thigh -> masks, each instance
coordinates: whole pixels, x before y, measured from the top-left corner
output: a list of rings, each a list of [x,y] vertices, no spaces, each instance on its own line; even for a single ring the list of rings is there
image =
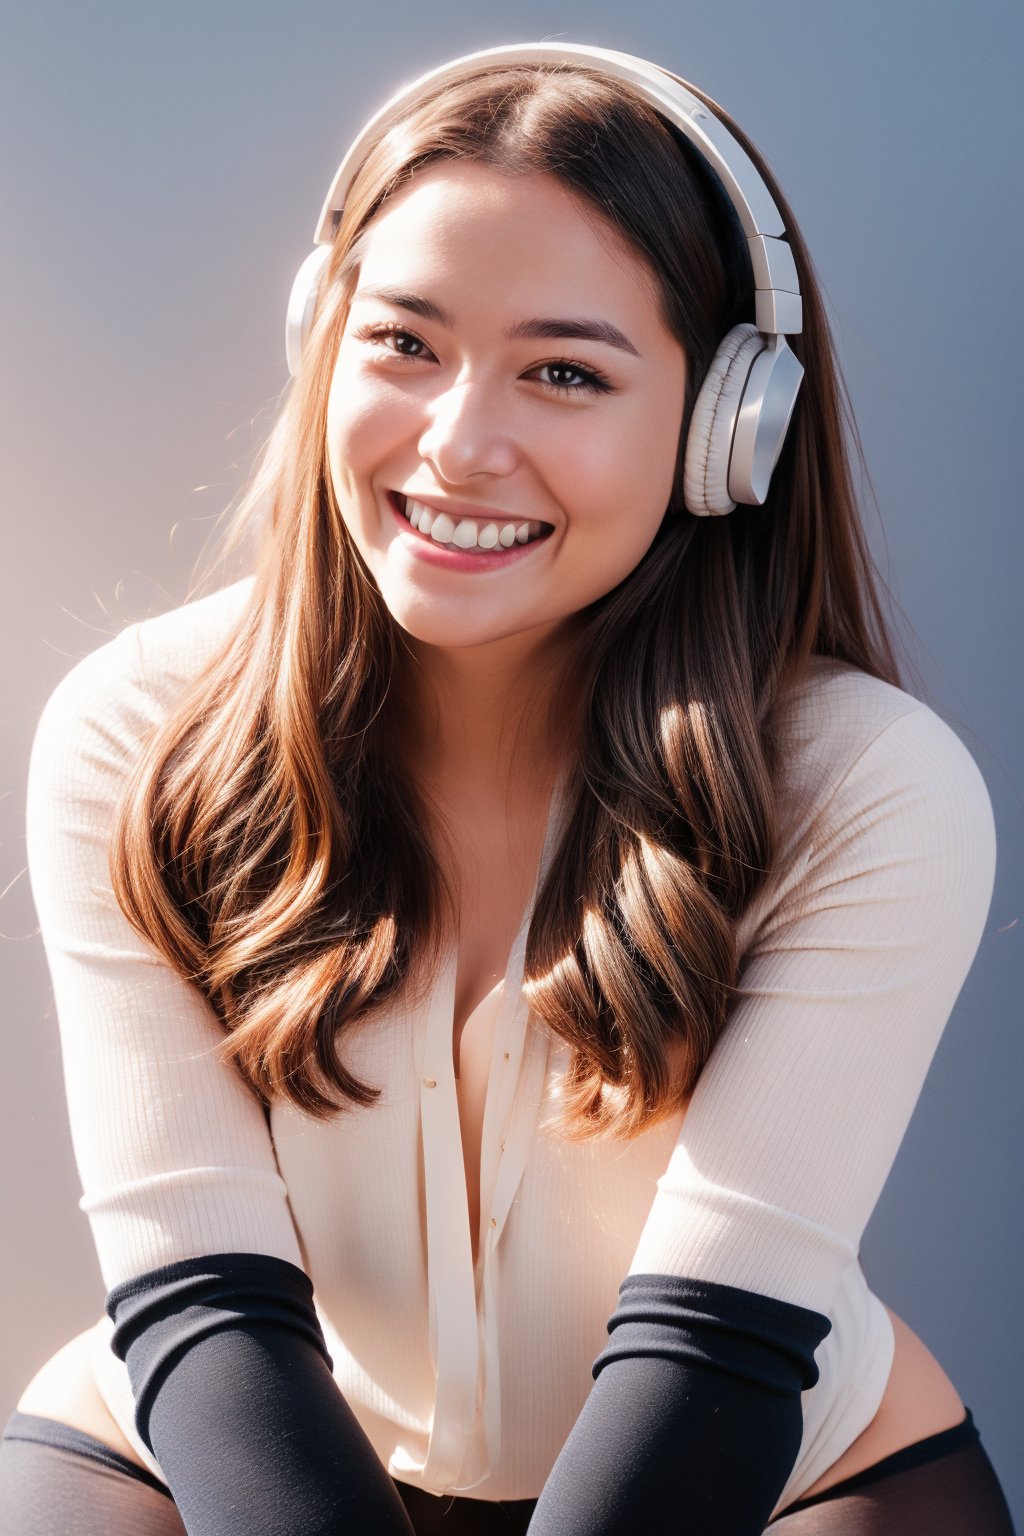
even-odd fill
[[[146,1474],[93,1438],[46,1419],[15,1413],[0,1441],[0,1536],[185,1536],[185,1530],[172,1499]]]
[[[910,1464],[872,1479],[870,1470],[803,1504],[799,1501],[773,1521],[766,1536],[1014,1536],[1010,1515],[996,1474],[983,1447],[978,1442],[919,1464]]]
[[[170,1495],[149,1474],[94,1437],[57,1421],[16,1411],[0,1441],[0,1536],[186,1536],[185,1528]],[[417,1536],[524,1536],[536,1501],[494,1503],[466,1498],[437,1497],[396,1482]]]
[[[101,1325],[97,1324],[69,1341],[44,1363],[25,1388],[17,1405],[19,1412],[32,1417],[55,1421],[71,1426],[106,1445],[140,1467],[144,1465],[116,1421],[98,1389],[95,1371],[97,1352],[110,1357],[109,1344],[98,1341]]]

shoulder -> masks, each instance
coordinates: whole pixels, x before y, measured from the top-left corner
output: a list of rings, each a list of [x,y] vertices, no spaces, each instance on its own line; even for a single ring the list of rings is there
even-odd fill
[[[251,577],[206,596],[131,625],[80,660],[61,679],[45,702],[33,739],[29,769],[29,810],[38,794],[82,793],[124,775],[138,754],[139,747],[166,716],[182,692],[214,656],[243,613],[252,588]]]
[[[782,759],[780,794],[794,835],[818,835],[859,806],[874,805],[880,814],[884,807],[952,808],[970,818],[992,822],[992,809],[987,787],[977,763],[957,733],[929,706],[903,690],[847,664],[815,657],[808,676],[787,698],[777,717]]]
[[[819,910],[863,900],[897,901],[901,895],[953,924],[981,925],[990,903],[995,874],[996,840],[992,803],[981,770],[959,736],[933,709],[905,691],[848,665],[817,657],[807,677],[788,695],[778,713],[780,851],[775,874],[758,895],[745,924],[749,936],[805,907],[812,898]]]

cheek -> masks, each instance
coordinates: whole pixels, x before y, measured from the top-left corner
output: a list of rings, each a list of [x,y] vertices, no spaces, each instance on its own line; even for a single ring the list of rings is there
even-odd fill
[[[649,399],[648,408],[639,413],[630,437],[632,467],[643,483],[646,496],[658,506],[660,518],[671,496],[680,444],[685,400],[685,371],[681,370],[665,380],[664,386]]]
[[[561,442],[548,460],[555,464],[560,497],[578,521],[601,527],[603,534],[624,548],[636,547],[641,555],[659,526],[671,496],[681,428],[682,406],[678,411],[655,407],[651,410],[631,412],[610,426],[595,419],[594,427]]]
[[[393,448],[407,438],[414,425],[408,403],[394,390],[377,380],[371,381],[354,377],[341,366],[335,372],[329,397],[326,427],[329,464],[336,485],[348,483],[354,477],[371,474]]]
[[[570,452],[563,452],[557,460],[558,498],[568,514],[571,577],[566,580],[574,606],[583,607],[607,594],[636,568],[654,541],[670,501],[682,420],[682,388],[677,395],[646,401],[644,407],[624,414],[611,425],[603,421],[600,429],[573,436]]]

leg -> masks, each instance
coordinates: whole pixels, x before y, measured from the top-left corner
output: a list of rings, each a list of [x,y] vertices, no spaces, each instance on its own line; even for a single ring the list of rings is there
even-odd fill
[[[68,1342],[46,1361],[27,1385],[16,1405],[20,1413],[68,1425],[99,1441],[140,1467],[144,1465],[116,1421],[98,1389],[94,1369],[95,1343],[98,1324]]]
[[[92,1437],[56,1421],[15,1412],[0,1441],[0,1536],[185,1536],[185,1530],[172,1499],[149,1474]]]
[[[769,1525],[770,1536],[883,1536],[1015,1536],[1002,1489],[969,1414],[963,1424],[914,1444],[818,1495],[800,1500],[781,1512]]]
[[[0,1441],[0,1536],[187,1536],[177,1510],[168,1492],[145,1470],[94,1437],[52,1419],[15,1412]],[[536,1501],[528,1500],[494,1503],[466,1498],[438,1497],[401,1483],[395,1483],[418,1536],[524,1536]]]

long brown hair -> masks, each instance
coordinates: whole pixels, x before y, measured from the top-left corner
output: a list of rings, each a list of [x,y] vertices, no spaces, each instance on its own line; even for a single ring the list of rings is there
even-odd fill
[[[718,342],[733,323],[754,318],[751,268],[737,218],[711,171],[679,132],[625,86],[583,67],[521,65],[479,72],[423,98],[371,151],[349,193],[300,375],[287,398],[238,524],[266,505],[250,601],[230,637],[148,745],[125,795],[110,857],[115,890],[126,915],[210,1002],[225,1032],[222,1050],[265,1103],[285,1097],[315,1116],[376,1099],[381,1089],[348,1073],[338,1048],[345,1031],[393,998],[438,952],[448,908],[421,801],[390,742],[389,694],[403,639],[357,555],[333,501],[324,438],[330,379],[369,221],[420,166],[447,158],[471,159],[515,175],[549,173],[624,236],[653,276],[665,321],[687,352],[688,387],[676,487],[657,539],[629,578],[583,616],[577,651],[578,745],[568,772],[565,827],[531,920],[525,979],[534,1016],[571,1047],[562,1126],[565,1135],[635,1134],[683,1104],[724,1024],[738,974],[737,923],[778,856],[779,705],[815,655],[830,655],[898,686],[898,671],[853,490],[848,451],[849,417],[817,284],[799,231],[766,163],[725,113],[708,101],[756,162],[782,213],[804,293],[804,330],[792,340],[806,377],[766,506],[720,518],[693,518],[682,509],[682,444],[694,397]]]

